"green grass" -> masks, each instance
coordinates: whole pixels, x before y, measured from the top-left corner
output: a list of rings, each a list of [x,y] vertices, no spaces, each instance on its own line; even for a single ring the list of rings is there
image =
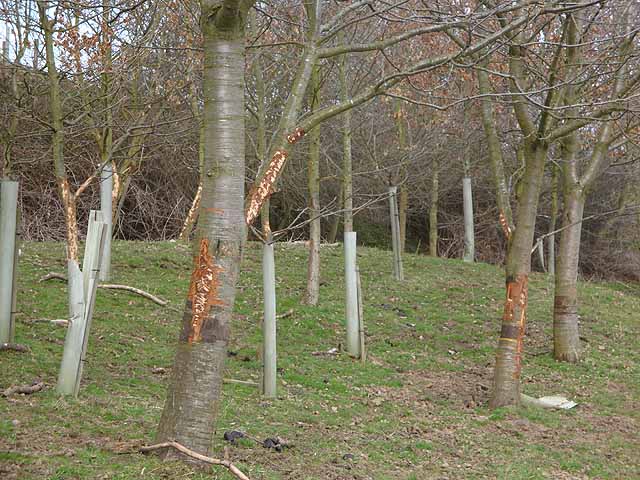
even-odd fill
[[[365,365],[344,355],[320,357],[311,353],[340,346],[345,336],[342,255],[340,247],[323,247],[321,302],[318,308],[300,305],[306,277],[306,252],[301,245],[276,245],[278,308],[281,313],[292,308],[295,314],[279,320],[279,399],[266,401],[250,386],[226,383],[215,443],[217,455],[222,455],[224,430],[241,430],[258,439],[279,435],[293,445],[282,453],[268,451],[248,440],[229,448],[229,457],[253,479],[416,479],[443,478],[470,479],[639,479],[640,381],[640,288],[636,285],[588,283],[580,284],[584,360],[578,365],[559,364],[550,357],[553,286],[549,278],[535,273],[531,278],[529,323],[522,387],[530,395],[565,394],[581,404],[570,412],[529,409],[502,409],[492,412],[486,407],[502,306],[504,278],[499,267],[410,255],[405,255],[405,283],[392,280],[390,251],[361,248],[358,258],[363,284],[369,360]],[[19,310],[16,341],[30,346],[30,353],[0,352],[0,388],[42,380],[47,389],[34,395],[0,398],[0,478],[39,479],[230,479],[225,470],[200,469],[135,453],[138,446],[152,442],[164,401],[169,376],[151,373],[155,367],[170,368],[190,272],[190,253],[186,247],[173,243],[114,242],[113,281],[142,288],[171,301],[166,308],[125,292],[99,290],[81,393],[77,400],[57,397],[54,390],[66,329],[33,320],[66,318],[66,285],[56,281],[38,283],[40,276],[52,271],[64,272],[63,247],[56,243],[27,243],[20,264]],[[226,377],[258,381],[260,373],[261,272],[259,246],[251,243],[244,259],[229,349],[237,354],[228,357]]]

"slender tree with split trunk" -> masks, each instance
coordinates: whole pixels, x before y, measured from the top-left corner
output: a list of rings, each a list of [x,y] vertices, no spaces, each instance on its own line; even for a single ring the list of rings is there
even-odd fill
[[[502,222],[508,241],[506,268],[506,299],[496,359],[492,396],[490,402],[491,407],[518,404],[520,400],[520,379],[524,346],[524,336],[528,303],[528,279],[531,266],[531,253],[540,194],[547,155],[551,145],[597,120],[608,120],[614,112],[620,111],[620,101],[603,102],[581,115],[576,115],[579,103],[573,93],[582,63],[578,55],[580,25],[579,20],[589,3],[572,8],[554,19],[556,26],[550,31],[559,41],[551,44],[540,42],[537,56],[544,55],[549,58],[549,65],[544,80],[545,101],[538,101],[526,91],[533,88],[530,82],[533,77],[527,74],[533,46],[528,44],[525,50],[524,45],[530,37],[521,32],[508,39],[509,92],[513,109],[523,140],[518,150],[524,164],[524,170],[517,189],[517,206],[512,225],[506,215],[502,211]],[[627,95],[640,77],[640,73],[631,76],[616,96],[617,100]],[[571,152],[571,140],[564,139],[565,151]],[[481,92],[489,89],[482,87],[482,72],[478,71]],[[560,277],[561,260],[556,273],[556,280]],[[483,124],[491,117],[483,112]],[[539,114],[534,116],[532,105],[539,110]],[[505,17],[501,14],[498,19],[505,25]],[[492,134],[487,136],[491,147]],[[565,197],[565,206],[571,202]],[[532,28],[534,24],[530,22],[527,28]]]
[[[613,141],[627,135],[628,131],[636,127],[638,122],[633,122],[621,127],[613,124],[619,113],[604,116],[599,123],[588,159],[581,162],[578,158],[581,154],[586,142],[580,139],[585,136],[584,130],[574,130],[561,139],[563,191],[564,204],[555,281],[554,316],[554,356],[557,360],[575,363],[580,359],[580,346],[577,285],[580,245],[584,209],[588,193],[595,181],[606,169],[611,162],[610,148]],[[619,62],[616,73],[613,78],[611,102],[615,107],[618,102],[620,109],[626,108],[620,100],[640,81],[638,73],[629,76],[628,62],[634,52],[633,45],[635,35],[632,31],[631,15],[634,5],[629,1],[623,8],[619,24],[621,28],[619,45],[613,58]],[[572,15],[568,38],[571,54],[578,62],[587,62],[582,52],[585,39],[581,36],[583,29],[579,15]],[[579,102],[578,85],[571,84],[566,91],[567,117],[572,118],[579,118],[578,108],[573,106]]]
[[[65,167],[64,156],[64,132],[62,102],[59,75],[55,60],[54,35],[54,27],[57,19],[50,19],[47,14],[48,2],[41,0],[37,1],[40,24],[44,35],[47,72],[49,87],[49,116],[51,131],[52,156],[54,169],[54,173],[65,214],[66,228],[66,257],[69,270],[79,269],[78,258],[78,228],[76,214],[76,200],[80,190],[72,193]],[[75,287],[70,283],[79,276],[69,274],[69,292],[73,291]],[[71,310],[74,305],[70,305]],[[75,314],[71,312],[71,317]]]
[[[194,245],[194,264],[172,376],[157,434],[158,442],[174,440],[200,453],[209,454],[215,429],[216,414],[220,406],[223,372],[245,228],[244,211],[244,120],[245,23],[250,2],[203,0],[201,23],[204,39],[205,55],[203,88],[204,93],[205,163],[201,206]],[[166,451],[164,455],[172,455],[172,451]]]
[[[554,122],[546,110],[537,120],[537,125],[532,117],[525,100],[520,96],[515,96],[513,102],[514,113],[523,136],[523,143],[521,147],[524,157],[525,167],[521,182],[514,221],[515,231],[502,211],[503,226],[508,242],[508,248],[505,268],[506,280],[506,298],[495,364],[492,395],[489,404],[493,408],[520,403],[520,380],[528,299],[528,279],[531,266],[531,250],[533,242],[538,203],[549,145],[547,135]],[[525,84],[525,59],[522,44],[525,38],[524,33],[518,33],[512,40],[509,47],[510,92],[517,93]],[[493,161],[498,159],[499,146],[495,145],[495,129],[485,125],[485,131],[489,133],[490,152]],[[545,105],[556,105],[558,101],[559,89],[553,88],[548,91],[545,101]],[[556,70],[561,58],[562,47],[557,47],[551,67],[554,71],[550,83],[555,84]],[[483,110],[483,123],[488,123],[491,117],[490,106],[485,104]],[[483,72],[479,71],[479,82],[484,83]],[[502,194],[499,187],[499,200]],[[496,171],[494,163],[494,175]]]

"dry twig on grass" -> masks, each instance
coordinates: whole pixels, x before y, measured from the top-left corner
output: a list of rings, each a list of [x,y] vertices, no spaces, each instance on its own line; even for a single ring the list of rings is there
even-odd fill
[[[143,290],[128,285],[112,284],[99,284],[98,288],[127,291],[141,296],[150,300],[159,305],[164,306],[168,305],[168,301],[155,296],[152,294]],[[66,282],[67,280],[66,276],[62,274],[54,272],[50,272],[39,279],[39,282],[41,282],[53,279],[61,280]]]
[[[3,343],[1,344],[0,345],[0,351],[14,351],[18,352],[25,353],[30,351],[29,347],[26,346],[21,344],[11,343]]]
[[[253,381],[243,380],[234,379],[228,378],[223,378],[223,383],[232,384],[239,384],[253,386],[258,386],[258,383]]]
[[[113,284],[99,284],[98,287],[99,288],[118,290],[122,290],[130,292],[139,295],[152,301],[157,304],[162,306],[166,306],[168,302],[147,292],[137,288],[125,285]]]
[[[8,397],[14,394],[31,394],[40,391],[44,388],[44,382],[38,382],[31,385],[13,386],[6,389],[2,392],[2,397]]]
[[[38,318],[40,319],[35,319],[23,320],[23,323],[31,324],[32,323],[50,323],[54,325],[59,326],[67,327],[69,323],[69,320],[63,319],[54,319]]]
[[[280,319],[288,317],[292,315],[293,315],[294,311],[293,309],[290,309],[282,314],[276,315],[276,319]]]
[[[166,442],[149,446],[144,446],[140,448],[140,453],[147,453],[156,450],[171,447],[190,457],[212,465],[218,465],[223,466],[229,470],[233,475],[242,480],[251,480],[244,473],[237,468],[234,464],[227,460],[222,460],[209,457],[206,456],[193,451],[182,445],[174,441]]]

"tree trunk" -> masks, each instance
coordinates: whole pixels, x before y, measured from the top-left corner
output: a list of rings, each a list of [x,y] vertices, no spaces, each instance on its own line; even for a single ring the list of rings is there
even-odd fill
[[[66,252],[67,260],[78,262],[78,230],[76,216],[76,206],[75,197],[71,191],[65,170],[63,150],[63,144],[64,138],[62,105],[58,73],[55,62],[53,31],[55,20],[49,20],[46,13],[47,5],[43,0],[38,0],[40,22],[44,32],[46,61],[49,85],[49,112],[52,131],[52,155],[54,166],[54,171],[65,214],[67,247]]]
[[[563,229],[560,237],[558,261],[558,268],[555,279],[554,318],[554,357],[558,360],[575,363],[579,360],[580,352],[580,346],[578,322],[578,312],[577,283],[580,242],[582,227],[582,220],[585,202],[585,196],[580,188],[574,188],[564,193],[565,205],[563,215]]]
[[[404,253],[405,249],[408,206],[408,192],[405,185],[401,185],[399,189],[398,196],[399,235],[399,246],[400,252]],[[401,161],[404,162],[405,160],[404,156],[407,150],[407,134],[401,100],[396,99],[394,103],[394,116],[398,133],[398,142],[399,152],[401,156]],[[400,175],[403,181],[406,180],[406,167],[402,167]]]
[[[525,170],[522,180],[522,192],[518,202],[516,214],[516,228],[509,240],[506,267],[506,298],[494,373],[492,396],[489,403],[491,408],[509,405],[517,405],[520,401],[520,377],[523,353],[528,297],[528,278],[531,266],[531,250],[533,242],[538,203],[548,146],[538,141],[527,143],[525,148],[526,162]]]
[[[332,244],[336,242],[338,230],[340,225],[341,217],[340,215],[333,215],[331,221],[331,225],[328,233],[327,234],[327,243]],[[337,198],[337,208],[344,208],[344,204],[343,199],[344,198],[343,191],[344,184],[341,181],[339,194]]]
[[[401,186],[399,190],[398,200],[399,222],[399,245],[400,251],[404,253],[405,249],[408,212],[408,192],[406,186]]]
[[[113,98],[111,90],[112,76],[112,42],[111,33],[108,27],[111,23],[111,0],[102,0],[102,25],[100,50],[103,54],[103,68],[101,74],[101,83],[103,99],[104,123],[102,130],[100,150],[102,166],[100,188],[101,209],[105,228],[105,237],[100,268],[100,280],[109,281],[111,273],[111,258],[113,207],[113,172],[112,168],[113,146],[113,123],[112,106]]]
[[[342,143],[343,148],[342,194],[344,213],[344,233],[353,231],[353,197],[352,170],[352,163],[351,140],[352,136],[351,119],[351,110],[347,110],[343,115]],[[341,101],[346,102],[349,98],[349,93],[347,79],[347,55],[344,55],[340,64],[340,68],[339,72],[341,92]]]
[[[205,46],[204,80],[205,172],[200,212],[196,233],[194,265],[173,370],[172,378],[157,434],[158,442],[174,440],[200,453],[210,455],[217,413],[220,405],[224,362],[226,355],[231,316],[235,298],[242,242],[244,233],[244,161],[245,157],[244,108],[244,12],[230,12],[232,7],[224,8],[209,2],[203,2],[202,23]]]
[[[431,200],[429,212],[429,251],[431,256],[436,257],[438,256],[437,248],[438,240],[438,226],[437,219],[438,215],[439,175],[439,161],[435,159],[433,168],[432,179]]]
[[[551,189],[551,208],[549,232],[554,232],[556,229],[559,206],[558,200],[558,178],[560,174],[560,168],[554,165]],[[555,276],[555,265],[556,261],[555,248],[555,234],[551,234],[548,238],[547,266],[548,272],[551,276]]]
[[[310,219],[309,250],[306,292],[304,298],[304,303],[308,305],[317,305],[319,297],[320,271],[320,249],[321,235],[320,208],[320,173],[319,169],[320,149],[320,128],[318,126],[310,132],[310,147],[308,163],[309,214]],[[312,95],[311,106],[312,112],[319,107],[320,81],[318,67],[313,72],[310,86]]]
[[[479,91],[483,96],[480,101],[480,109],[482,120],[483,129],[486,137],[492,174],[493,174],[497,203],[499,211],[503,214],[508,225],[512,230],[514,229],[512,212],[510,204],[510,197],[505,178],[503,158],[500,143],[495,124],[491,100],[489,96],[492,93],[487,72],[481,69],[476,70],[478,81]]]

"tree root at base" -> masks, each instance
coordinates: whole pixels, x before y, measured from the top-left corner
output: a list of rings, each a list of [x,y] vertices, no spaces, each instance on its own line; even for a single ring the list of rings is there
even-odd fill
[[[188,456],[209,464],[223,466],[229,470],[234,476],[242,480],[250,480],[248,476],[247,476],[232,463],[230,461],[211,458],[193,451],[182,445],[174,441],[166,442],[149,446],[143,446],[138,450],[142,453],[147,453],[155,450],[172,447],[173,448]]]

